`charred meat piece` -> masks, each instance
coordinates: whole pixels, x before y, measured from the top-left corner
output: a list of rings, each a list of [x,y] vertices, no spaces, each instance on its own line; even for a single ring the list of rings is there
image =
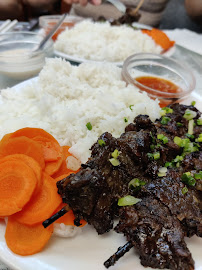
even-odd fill
[[[192,189],[190,187],[189,190],[185,195],[182,191],[185,186],[180,177],[179,173],[171,170],[167,177],[159,178],[152,182],[146,185],[142,189],[142,193],[141,198],[148,194],[153,197],[158,199],[161,203],[167,207],[173,215],[177,217],[180,222],[182,223],[186,236],[191,236],[195,234],[202,238],[202,215],[200,209],[198,194]]]
[[[137,132],[127,133],[127,140],[122,139],[118,140],[112,137],[110,133],[105,133],[98,139],[103,141],[105,145],[101,147],[98,142],[92,146],[92,155],[88,162],[82,166],[82,168],[79,173],[70,175],[70,176],[57,183],[59,194],[62,196],[63,202],[69,204],[73,211],[77,219],[85,219],[88,223],[93,225],[99,234],[103,234],[111,229],[113,225],[113,220],[115,215],[118,211],[117,200],[122,197],[128,194],[128,183],[135,177],[141,177],[145,182],[149,181],[142,175],[141,166],[144,171],[143,160],[147,159],[146,152],[148,150],[151,139],[150,135],[141,131]],[[120,166],[114,166],[110,161],[112,154],[116,149],[119,153]]]
[[[190,184],[182,179],[184,174],[199,174],[202,169],[202,143],[198,139],[202,131],[202,125],[194,125],[201,114],[195,107],[177,104],[170,106],[164,116],[152,123],[148,116],[140,115],[134,119],[134,123],[129,124],[120,138],[115,138],[109,133],[104,133],[92,147],[92,153],[87,163],[82,165],[80,172],[71,175],[57,183],[59,193],[62,197],[63,201],[71,207],[76,217],[75,224],[79,226],[79,220],[84,219],[96,229],[99,235],[112,230],[114,217],[121,218],[116,231],[125,234],[129,242],[112,257],[114,261],[130,249],[132,245],[139,251],[141,262],[144,266],[175,269],[194,269],[193,261],[184,241],[184,236],[190,236],[195,235],[202,236],[202,202],[201,181],[200,177]],[[117,203],[119,199],[127,195],[131,195],[143,199],[134,206],[119,207]],[[135,178],[145,182],[143,186],[134,189],[129,186],[129,182]],[[185,116],[187,110],[191,110],[193,120],[191,122]],[[167,170],[164,176],[159,174],[161,167]],[[176,136],[178,141],[182,140],[183,144],[175,142]],[[110,259],[106,264],[110,266]],[[190,133],[190,123],[192,124]]]
[[[140,256],[141,264],[148,267],[157,268],[161,269],[165,268],[181,270],[189,270],[194,269],[194,262],[184,240],[184,233],[177,218],[171,214],[167,207],[157,200],[150,196],[148,197],[144,197],[141,202],[140,202],[134,206],[129,206],[125,207],[120,210],[120,219],[119,223],[115,229],[118,233],[124,233],[128,241],[131,241]]]

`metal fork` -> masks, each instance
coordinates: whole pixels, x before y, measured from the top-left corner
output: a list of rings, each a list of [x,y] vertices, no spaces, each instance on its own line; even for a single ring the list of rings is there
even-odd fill
[[[106,0],[103,2],[109,2],[113,5],[123,14],[125,14],[126,10],[126,6],[121,2],[118,0]]]

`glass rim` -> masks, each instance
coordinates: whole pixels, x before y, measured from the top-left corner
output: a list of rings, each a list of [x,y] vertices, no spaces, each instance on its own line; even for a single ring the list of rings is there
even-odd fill
[[[174,59],[169,58],[169,57],[158,54],[148,53],[138,53],[130,56],[125,60],[122,69],[122,73],[123,79],[131,84],[133,84],[138,87],[140,91],[144,91],[153,96],[154,97],[158,97],[159,99],[166,98],[181,98],[189,95],[194,89],[196,84],[196,80],[194,75],[190,68],[187,65],[187,64],[181,61],[180,63]],[[184,82],[186,82],[187,89],[186,90],[182,89],[182,91],[177,93],[163,92],[150,87],[144,85],[139,82],[133,78],[131,76],[128,70],[128,66],[134,62],[139,60],[145,61],[143,60],[145,59],[141,57],[146,57],[151,59],[146,59],[144,60],[148,62],[148,66],[149,64],[153,64],[155,65],[154,59],[165,59],[180,67],[181,68],[186,71],[186,73],[190,75],[191,82],[189,82],[184,78],[173,68],[161,63],[156,63],[156,66],[161,66],[173,72],[179,76]],[[158,77],[158,75],[152,75],[150,76],[156,77]],[[187,82],[189,84],[187,87]]]

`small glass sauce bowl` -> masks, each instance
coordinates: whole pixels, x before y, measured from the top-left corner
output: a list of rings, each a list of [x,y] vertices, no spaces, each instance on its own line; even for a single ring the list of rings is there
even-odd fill
[[[158,98],[160,102],[160,106],[163,107],[173,103],[180,102],[187,98],[194,89],[196,84],[194,75],[187,65],[184,63],[180,63],[170,58],[160,55],[156,54],[144,53],[136,54],[131,56],[126,59],[123,65],[122,72],[122,76],[124,80],[128,83],[133,84],[138,87],[142,91],[147,92],[149,96],[153,99]],[[166,85],[162,89],[162,84]],[[155,80],[160,83],[154,83]]]
[[[44,37],[37,33],[29,32],[10,32],[8,33],[0,34],[0,73],[7,76],[7,77],[12,78],[18,80],[24,80],[36,76],[44,66],[46,57],[51,57],[53,54],[53,43],[51,39],[47,44],[44,49],[33,53],[33,51]]]
[[[39,23],[40,27],[41,27],[45,30],[46,34],[51,30],[61,17],[60,15],[45,15],[47,16],[43,16],[39,17]],[[66,29],[67,28],[71,28],[77,23],[83,20],[83,18],[78,16],[68,15],[65,19],[63,23],[62,23],[60,27],[53,36],[52,39],[55,41],[60,33]]]

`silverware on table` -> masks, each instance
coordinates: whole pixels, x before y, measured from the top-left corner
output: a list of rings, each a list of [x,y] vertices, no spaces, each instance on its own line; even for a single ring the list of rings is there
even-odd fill
[[[3,23],[2,24],[0,27],[0,31],[1,35],[3,33],[5,33],[13,29],[14,27],[18,22],[18,20],[14,20],[12,21],[8,19],[9,20],[7,20]]]

